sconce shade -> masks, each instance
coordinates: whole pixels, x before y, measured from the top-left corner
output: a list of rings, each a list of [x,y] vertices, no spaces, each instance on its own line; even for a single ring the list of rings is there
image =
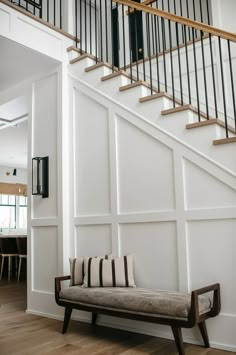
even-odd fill
[[[38,157],[32,158],[32,195],[40,195],[44,198],[50,197],[49,196],[49,158],[48,156],[46,157]]]

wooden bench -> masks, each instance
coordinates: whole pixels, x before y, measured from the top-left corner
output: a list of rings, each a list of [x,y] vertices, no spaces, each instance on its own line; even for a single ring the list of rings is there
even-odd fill
[[[141,321],[149,322],[171,326],[177,348],[180,355],[185,355],[181,328],[191,328],[198,324],[205,346],[210,347],[205,320],[211,317],[218,315],[220,311],[220,284],[215,284],[191,292],[191,294],[178,292],[153,290],[138,288],[86,288],[79,286],[74,286],[62,289],[61,284],[62,281],[70,280],[70,276],[55,277],[55,295],[56,303],[60,306],[65,307],[64,321],[63,326],[62,333],[66,332],[68,327],[71,315],[73,309],[92,312],[92,324],[96,324],[97,315],[101,314],[124,318]],[[205,294],[212,291],[213,295],[212,300]]]

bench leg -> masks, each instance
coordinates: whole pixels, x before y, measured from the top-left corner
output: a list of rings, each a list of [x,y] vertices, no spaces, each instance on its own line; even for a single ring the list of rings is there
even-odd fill
[[[97,313],[92,312],[92,325],[95,325],[96,323],[97,317]]]
[[[65,308],[64,319],[62,333],[65,334],[67,330],[69,323],[72,311],[72,308],[65,307],[67,308]]]
[[[198,324],[198,326],[200,330],[204,343],[206,348],[209,348],[210,346],[207,330],[205,321],[202,321],[202,322]]]
[[[184,350],[182,334],[181,328],[175,327],[176,326],[171,326],[175,341],[177,349],[178,349],[179,355],[185,355],[185,350]]]

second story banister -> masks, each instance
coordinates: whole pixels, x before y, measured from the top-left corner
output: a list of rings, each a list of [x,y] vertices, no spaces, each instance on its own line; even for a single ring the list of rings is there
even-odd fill
[[[117,0],[113,2],[141,11],[142,11],[149,14],[158,16],[164,19],[169,20],[176,23],[187,26],[206,33],[210,34],[214,36],[220,37],[224,39],[229,40],[236,43],[236,34],[217,28],[206,24],[189,19],[184,18],[182,17],[156,8],[150,7],[142,3],[138,3],[131,0]]]

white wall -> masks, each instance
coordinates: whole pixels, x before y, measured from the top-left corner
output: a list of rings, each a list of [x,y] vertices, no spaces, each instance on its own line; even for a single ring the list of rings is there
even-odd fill
[[[37,80],[33,83],[32,90],[32,115],[31,126],[30,157],[39,156],[49,156],[49,198],[43,198],[40,196],[31,196],[31,207],[29,211],[29,229],[30,233],[29,244],[30,256],[28,262],[28,268],[29,272],[28,281],[28,303],[27,308],[28,312],[43,310],[49,313],[55,312],[55,303],[53,299],[54,285],[54,277],[58,274],[62,264],[61,256],[59,252],[61,242],[62,224],[62,212],[61,159],[61,132],[60,128],[62,105],[61,78],[62,74],[60,68]],[[29,188],[31,189],[31,182]]]
[[[236,26],[234,18],[235,10],[236,12],[236,4],[234,0],[226,0],[228,1],[220,0],[212,0],[211,4],[212,8],[213,18],[213,25],[217,27],[219,27],[227,31],[229,31],[235,33],[236,31]]]
[[[67,90],[68,86],[67,68],[64,52],[67,45],[57,38],[47,50],[48,55],[65,61],[61,67],[33,81],[32,92],[29,162],[33,156],[49,155],[49,198],[31,197],[29,212],[28,312],[60,318],[62,310],[55,305],[53,285],[55,275],[67,273],[69,268],[68,257],[87,254],[96,255],[111,252],[115,255],[135,253],[135,277],[138,286],[153,287],[185,291],[215,282],[220,282],[222,287],[222,314],[208,323],[210,338],[213,346],[236,350],[235,335],[232,331],[236,328],[235,301],[236,292],[233,271],[236,267],[233,252],[235,248],[236,190],[235,177],[208,159],[142,119],[96,90],[79,80],[71,80],[69,84],[69,98]],[[11,24],[19,21],[1,4],[0,20],[6,36],[43,51],[40,46],[48,34],[38,35],[42,29],[37,27],[32,36],[25,32],[34,24],[22,25],[23,36],[12,31]],[[100,323],[169,338],[170,334],[166,328],[140,323],[101,317]],[[185,331],[185,339],[191,342],[199,342],[199,337],[194,333]],[[33,43],[33,36],[39,36],[39,45]],[[88,320],[87,314],[80,314],[83,320]],[[29,170],[29,186],[31,174]]]

